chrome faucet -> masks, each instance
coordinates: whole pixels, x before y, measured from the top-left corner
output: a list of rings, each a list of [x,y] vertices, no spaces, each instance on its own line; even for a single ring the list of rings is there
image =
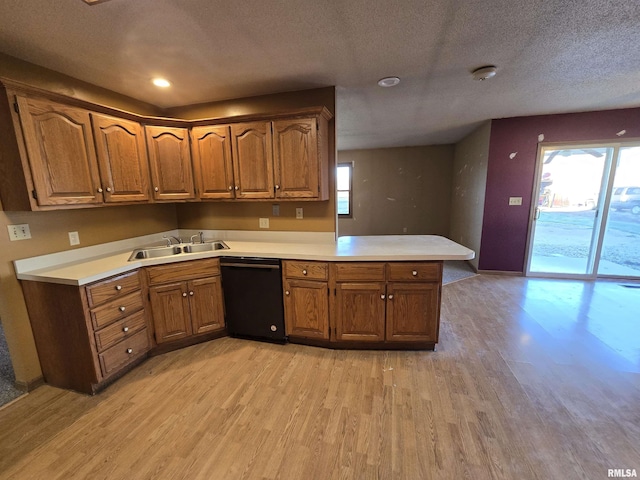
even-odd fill
[[[194,238],[195,237],[199,237],[199,243],[204,243],[204,241],[203,232],[201,231],[197,234],[195,234],[190,237],[190,241],[193,245],[195,243]]]
[[[182,240],[180,237],[174,236],[169,236],[167,237],[166,235],[162,237],[167,241],[167,246],[171,246],[172,244],[172,239],[176,241],[178,245],[181,244],[182,244]]]

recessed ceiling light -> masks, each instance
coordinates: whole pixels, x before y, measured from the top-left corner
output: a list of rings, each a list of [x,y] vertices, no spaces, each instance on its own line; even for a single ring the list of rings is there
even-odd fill
[[[154,78],[152,81],[153,84],[158,87],[165,88],[171,86],[171,82],[163,78]]]
[[[392,87],[397,85],[401,82],[399,77],[386,77],[384,78],[383,78],[378,81],[378,85],[382,87]]]
[[[479,81],[483,81],[491,78],[495,76],[497,72],[497,67],[492,65],[488,65],[476,69],[471,72],[473,79]]]

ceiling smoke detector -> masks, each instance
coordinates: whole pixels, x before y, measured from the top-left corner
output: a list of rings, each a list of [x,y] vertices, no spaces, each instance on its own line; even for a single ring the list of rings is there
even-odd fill
[[[378,85],[382,87],[392,87],[397,85],[401,82],[399,77],[386,77],[384,78],[383,78],[378,81]]]
[[[497,67],[491,65],[487,65],[489,66],[484,66],[476,69],[471,72],[473,79],[477,81],[483,81],[491,78],[495,76],[497,72]]]

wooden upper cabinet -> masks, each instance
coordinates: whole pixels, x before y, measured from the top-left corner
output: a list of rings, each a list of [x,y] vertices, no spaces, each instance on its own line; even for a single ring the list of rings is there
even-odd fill
[[[183,128],[152,126],[145,126],[146,137],[151,171],[153,192],[155,200],[166,200],[170,201],[191,199],[195,198],[195,191],[189,143],[188,129]]]
[[[102,188],[105,202],[133,202],[146,201],[150,200],[149,187],[149,172],[145,141],[142,129],[139,123],[101,114],[91,113],[91,117],[95,141],[95,145],[102,183]]]
[[[235,183],[234,187],[236,198],[247,199],[267,199],[274,198],[273,164],[271,122],[236,123],[231,126],[234,173]]]
[[[234,198],[234,184],[232,163],[230,130],[229,126],[204,126],[202,127],[194,127],[191,131],[191,145],[195,176],[199,198],[204,199],[217,199]]]
[[[289,120],[273,121],[273,141],[276,197],[293,199],[300,198],[313,198],[319,196],[319,161],[317,137],[317,118]]]
[[[78,108],[55,103],[50,101],[17,96],[20,120],[38,205],[46,206],[101,203],[103,200],[91,127],[89,112]]]

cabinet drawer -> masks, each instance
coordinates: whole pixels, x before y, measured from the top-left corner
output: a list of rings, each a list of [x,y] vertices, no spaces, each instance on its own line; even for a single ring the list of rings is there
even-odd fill
[[[108,348],[126,338],[130,337],[142,329],[146,327],[144,311],[141,310],[133,314],[100,330],[95,333],[96,345],[98,351],[102,351],[107,348]]]
[[[335,263],[336,281],[340,282],[351,281],[385,281],[385,263]]]
[[[135,271],[99,282],[86,287],[87,298],[90,308],[125,295],[140,289],[140,281],[138,271]]]
[[[91,310],[91,318],[94,329],[97,330],[115,321],[123,318],[138,310],[142,309],[143,305],[140,291],[136,291],[119,299]]]
[[[99,354],[99,359],[102,372],[105,377],[117,371],[146,353],[149,349],[149,342],[146,327],[139,332],[109,348],[103,352]]]
[[[288,278],[295,278],[319,280],[328,280],[328,264],[321,262],[311,262],[289,261],[284,262],[284,275]]]
[[[402,263],[388,263],[388,275],[387,279],[390,281],[440,281],[442,272],[442,262],[407,263]]]
[[[220,275],[220,265],[218,257],[211,259],[207,259],[169,264],[151,267],[146,268],[150,285],[188,280],[205,277]]]

